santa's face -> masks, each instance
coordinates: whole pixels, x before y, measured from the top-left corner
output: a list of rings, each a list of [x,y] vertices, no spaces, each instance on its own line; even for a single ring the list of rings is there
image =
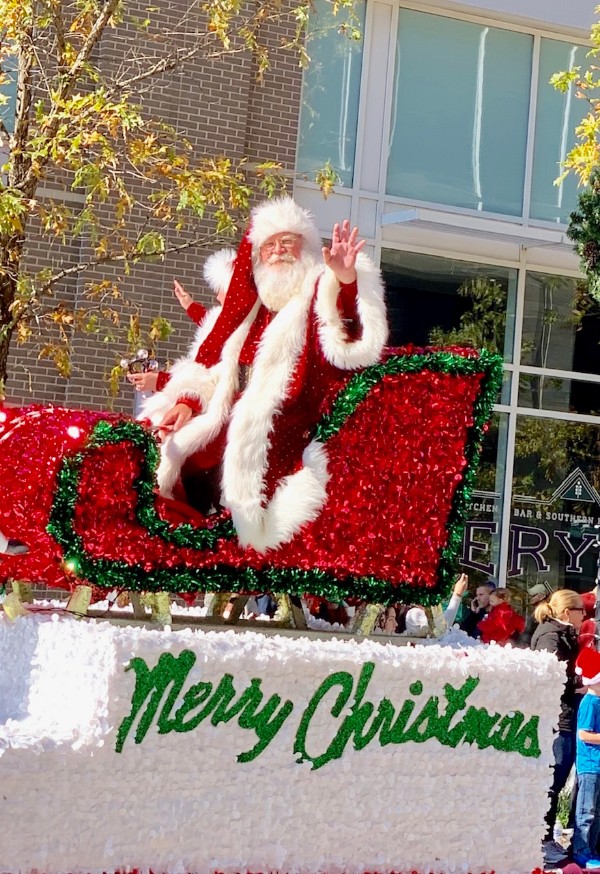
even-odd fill
[[[301,292],[307,275],[316,262],[314,257],[303,250],[303,240],[301,236],[288,232],[272,235],[260,248],[253,270],[259,296],[264,305],[273,312],[278,312],[294,297]]]
[[[269,237],[261,247],[259,251],[261,263],[268,264],[275,267],[285,264],[292,263],[300,258],[302,249],[302,237],[296,234],[289,232],[284,232]]]

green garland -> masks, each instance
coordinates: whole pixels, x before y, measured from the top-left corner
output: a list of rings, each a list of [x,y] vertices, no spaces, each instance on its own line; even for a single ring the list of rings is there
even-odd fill
[[[76,576],[105,589],[118,588],[140,591],[192,592],[197,591],[252,591],[269,590],[295,595],[311,592],[335,602],[352,595],[376,603],[395,601],[435,605],[449,590],[454,578],[467,508],[472,492],[486,424],[502,383],[502,359],[484,350],[475,358],[467,358],[451,352],[424,352],[392,357],[382,364],[372,366],[354,375],[336,397],[331,412],[322,418],[316,429],[315,439],[324,443],[339,431],[377,383],[387,376],[428,371],[461,375],[483,374],[481,390],[474,408],[474,421],[465,454],[467,462],[460,485],[456,488],[449,517],[447,543],[440,556],[439,586],[434,589],[420,589],[408,584],[395,585],[373,576],[350,577],[340,580],[325,571],[291,568],[237,568],[218,564],[204,568],[173,567],[148,571],[119,560],[98,559],[88,555],[81,538],[74,530],[73,523],[83,462],[88,449],[129,441],[139,449],[143,458],[139,475],[133,484],[137,492],[136,516],[140,524],[153,535],[181,546],[199,550],[214,549],[218,540],[236,536],[231,520],[222,520],[210,528],[198,529],[187,523],[173,526],[158,517],[155,505],[155,472],[158,462],[158,449],[152,436],[138,423],[101,421],[95,426],[85,450],[64,460],[60,471],[48,529],[62,548],[65,563]]]
[[[78,492],[82,464],[86,454],[89,450],[107,445],[116,445],[123,442],[129,442],[139,449],[142,459],[139,475],[133,484],[137,494],[136,517],[141,526],[153,535],[180,546],[199,550],[214,549],[219,539],[235,537],[235,530],[230,520],[223,520],[207,528],[199,529],[187,522],[174,527],[157,515],[155,503],[155,473],[159,460],[159,452],[156,442],[149,432],[139,424],[131,421],[114,423],[104,420],[97,423],[90,436],[85,450],[77,455],[66,458],[57,478],[57,489],[48,530],[65,550],[73,547],[76,541],[82,542],[74,533],[72,524]],[[80,552],[84,548],[79,545],[76,551]]]

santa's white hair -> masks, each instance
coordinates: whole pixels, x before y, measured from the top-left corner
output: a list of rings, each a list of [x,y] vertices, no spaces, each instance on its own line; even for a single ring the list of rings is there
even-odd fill
[[[260,247],[273,235],[287,232],[300,235],[303,239],[303,251],[310,254],[317,259],[321,257],[322,242],[314,216],[307,210],[301,207],[291,197],[284,197],[264,202],[252,211],[249,237],[253,247],[253,253],[256,261]]]

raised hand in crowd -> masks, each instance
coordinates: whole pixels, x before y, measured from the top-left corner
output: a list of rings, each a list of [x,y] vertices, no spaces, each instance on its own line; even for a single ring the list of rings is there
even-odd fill
[[[468,576],[464,573],[460,574],[455,583],[453,589],[453,594],[458,596],[458,597],[462,598],[468,588]]]

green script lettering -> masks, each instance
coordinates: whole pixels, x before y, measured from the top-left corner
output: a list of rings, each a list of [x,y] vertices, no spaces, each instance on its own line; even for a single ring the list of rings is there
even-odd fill
[[[358,752],[378,738],[380,746],[436,741],[444,746],[455,748],[462,743],[481,749],[492,747],[501,752],[514,752],[525,757],[539,757],[539,716],[532,716],[526,721],[523,713],[515,711],[503,716],[468,704],[468,699],[480,682],[480,677],[468,677],[460,687],[444,685],[444,696],[432,695],[418,705],[417,699],[423,694],[424,686],[419,679],[408,686],[410,696],[397,708],[387,696],[376,704],[365,699],[375,670],[375,663],[363,663],[356,682],[350,672],[337,671],[325,678],[312,696],[300,719],[293,746],[298,762],[310,761],[314,771],[343,756],[349,742]],[[136,678],[130,713],[122,722],[117,732],[116,751],[120,753],[135,725],[134,742],[140,744],[154,723],[158,734],[191,732],[209,717],[212,726],[226,725],[236,718],[239,728],[252,732],[257,740],[252,747],[236,756],[239,763],[252,762],[268,747],[294,709],[294,704],[275,693],[265,700],[261,679],[255,678],[240,692],[236,690],[233,676],[225,673],[216,685],[206,680],[183,689],[197,658],[192,651],[186,650],[176,657],[164,652],[152,670],[141,658],[133,658],[125,670],[134,670]],[[333,737],[323,752],[312,755],[307,750],[307,740],[313,719],[318,711],[320,722],[331,716]],[[335,694],[334,702],[323,710],[324,700],[331,691]]]
[[[259,710],[264,697],[260,679],[254,678],[235,702],[236,693],[232,675],[225,674],[214,690],[212,682],[201,682],[190,686],[183,696],[183,701],[172,717],[171,713],[196,659],[193,652],[185,650],[177,658],[169,653],[163,653],[152,670],[139,658],[133,658],[125,670],[135,670],[136,682],[130,715],[122,721],[117,733],[116,751],[120,753],[135,721],[139,717],[134,739],[138,744],[143,741],[157,714],[156,724],[159,735],[174,731],[181,733],[195,730],[210,714],[212,725],[226,724],[237,716],[240,728],[254,731],[258,741],[251,749],[238,755],[238,762],[252,761],[269,745],[293,710],[293,703],[289,700],[284,703],[279,695],[273,694]],[[157,713],[162,701],[162,709]]]
[[[147,701],[148,705],[138,724],[135,736],[136,744],[142,743],[156,714],[159,705],[167,688],[172,684],[172,689],[166,704],[165,720],[182,688],[189,672],[196,661],[196,657],[192,651],[187,650],[182,652],[178,658],[169,653],[162,653],[157,664],[151,671],[141,658],[133,658],[125,670],[135,670],[136,676],[136,683],[132,701],[131,714],[122,721],[117,734],[116,751],[121,752],[127,736],[143,706]]]

